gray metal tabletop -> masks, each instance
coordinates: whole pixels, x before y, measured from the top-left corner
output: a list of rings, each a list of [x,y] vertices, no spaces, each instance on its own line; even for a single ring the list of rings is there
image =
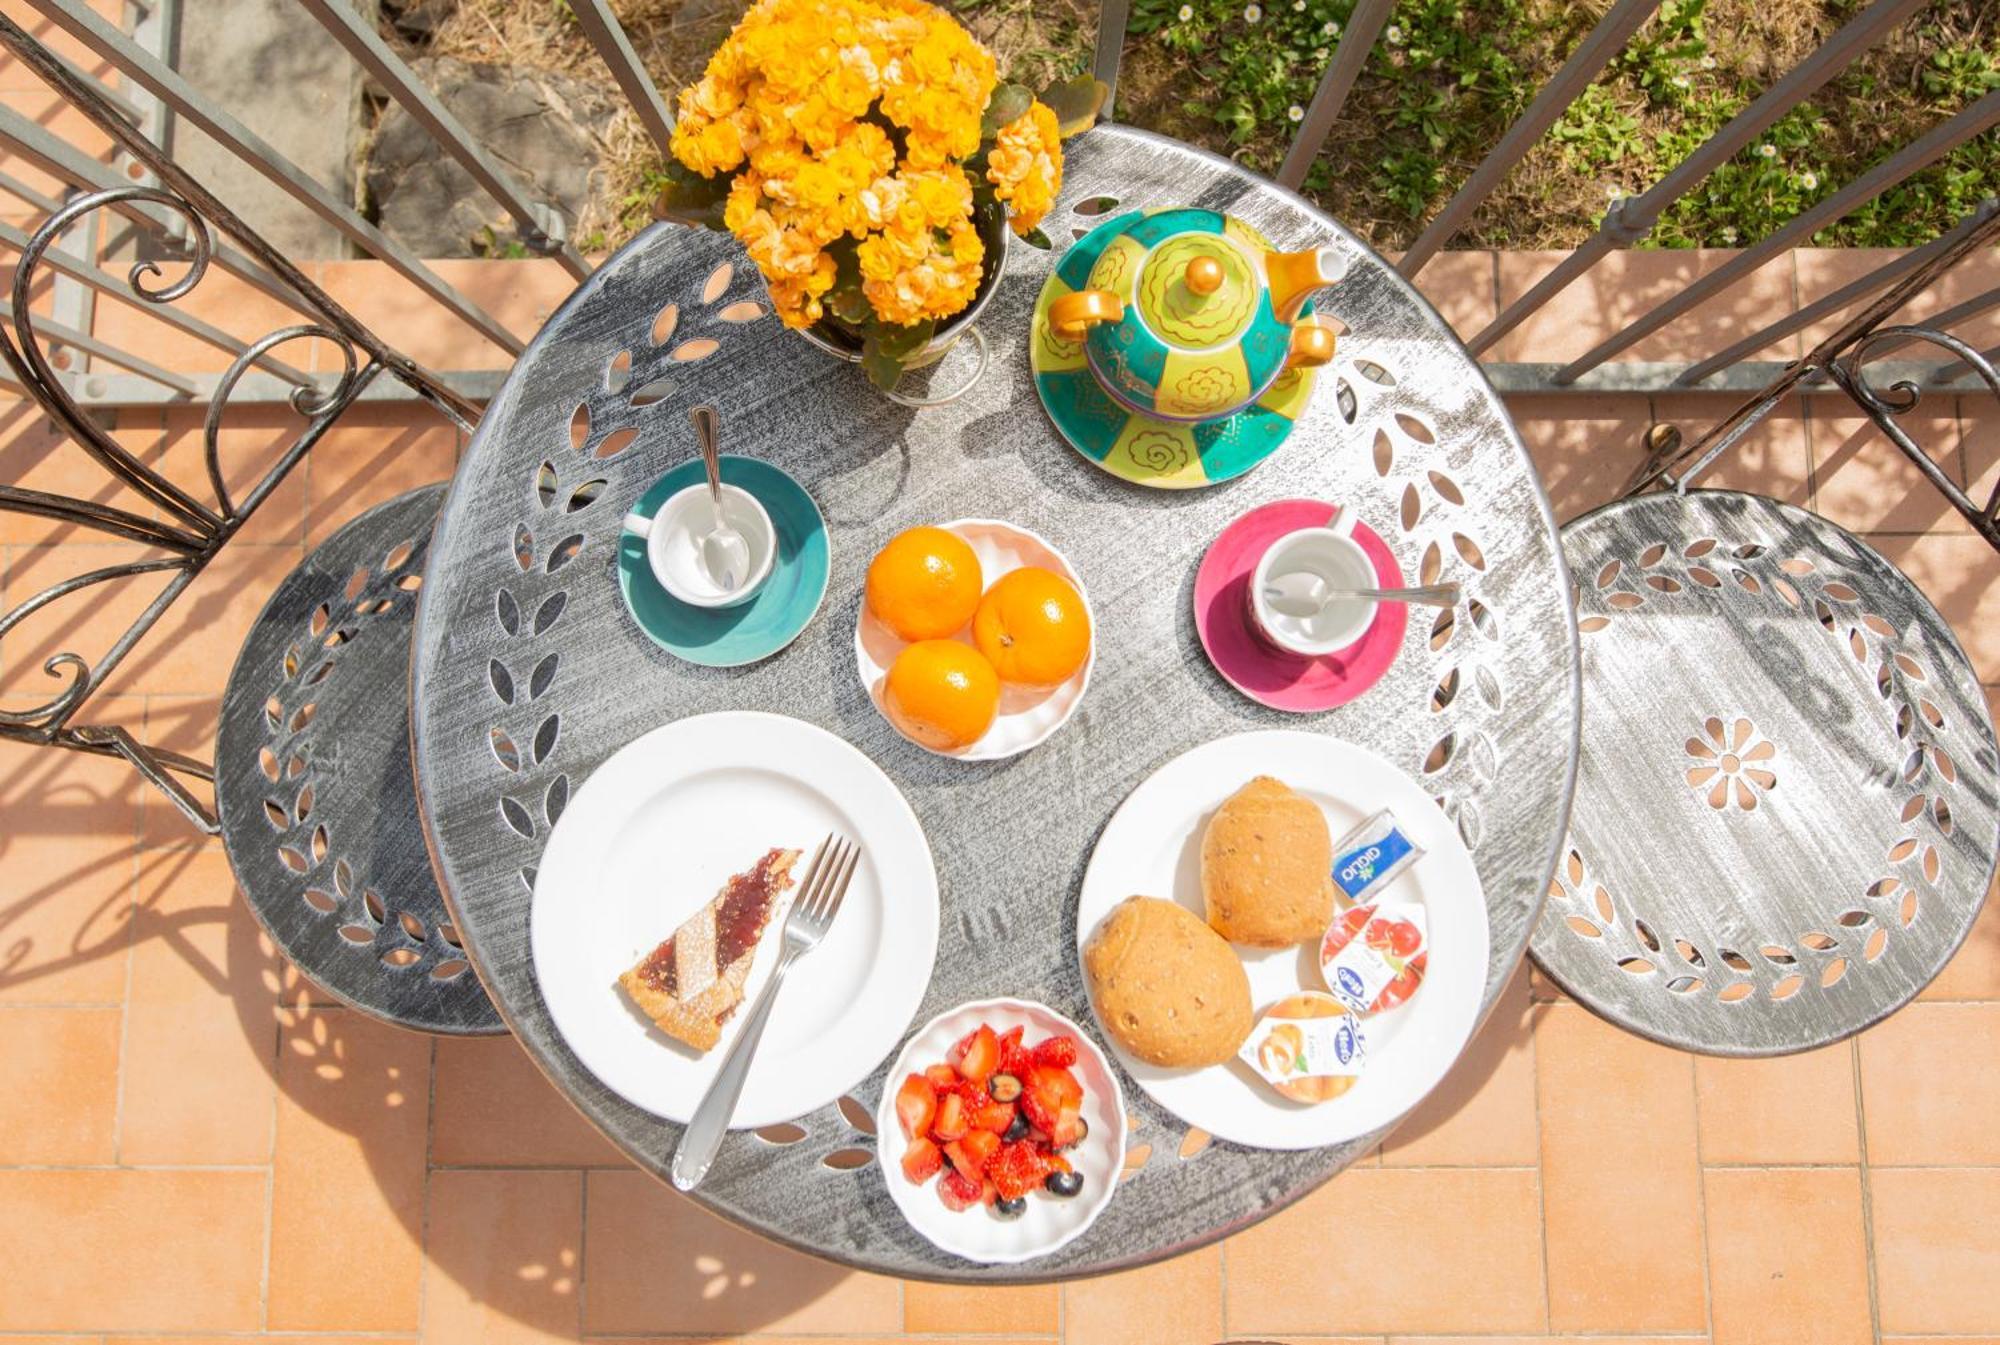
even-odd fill
[[[983,322],[993,363],[971,394],[942,409],[905,410],[769,316],[760,280],[730,237],[656,225],[608,260],[547,323],[505,381],[462,460],[430,552],[413,658],[413,739],[419,791],[434,859],[471,960],[518,1039],[559,1088],[641,1168],[664,1175],[681,1128],[623,1102],[583,1068],[553,1026],[528,953],[535,865],[564,801],[617,748],[658,724],[714,710],[756,708],[800,717],[848,739],[884,769],[918,814],[935,854],[943,907],[937,960],[916,1022],[975,996],[1025,996],[1091,1022],[1075,948],[1076,894],[1096,836],[1132,787],[1187,747],[1247,728],[1300,727],[1365,745],[1420,779],[1458,826],[1478,866],[1492,923],[1485,1009],[1519,963],[1565,834],[1577,752],[1579,681],[1572,595],[1547,497],[1498,397],[1443,320],[1385,261],[1298,197],[1215,156],[1148,133],[1106,124],[1069,143],[1064,192],[1044,227],[1055,251],[1016,242]],[[1029,315],[1059,249],[1112,209],[1187,203],[1243,216],[1281,247],[1340,244],[1358,260],[1318,307],[1348,329],[1291,441],[1255,472],[1203,491],[1151,491],[1114,478],[1063,444],[1043,414],[1029,373]],[[1296,1200],[1373,1147],[1380,1135],[1305,1153],[1257,1151],[1195,1135],[1126,1080],[1133,1146],[1119,1194],[1085,1236],[1025,1266],[975,1266],[933,1248],[898,1215],[874,1163],[855,1168],[888,1060],[841,1102],[805,1116],[781,1135],[731,1137],[697,1199],[786,1245],[875,1272],[966,1281],[1064,1278],[1134,1266],[1203,1245]],[[880,717],[854,670],[852,639],[867,558],[901,528],[968,515],[1007,518],[1053,541],[1087,581],[1097,617],[1097,662],[1088,694],[1062,731],[1024,756],[983,764],[941,759],[905,741]],[[1336,711],[1296,717],[1253,704],[1212,670],[1197,641],[1191,597],[1199,557],[1230,519],[1266,501],[1303,496],[1350,503],[1388,539],[1406,573],[1460,581],[1468,599],[1455,619],[1413,612],[1399,659],[1374,690]],[[832,577],[825,609],[782,654],[740,670],[696,668],[656,649],[623,608],[613,571],[622,515],[647,486],[694,451],[685,408],[703,400],[721,408],[726,449],[781,464],[816,497],[831,531]]]

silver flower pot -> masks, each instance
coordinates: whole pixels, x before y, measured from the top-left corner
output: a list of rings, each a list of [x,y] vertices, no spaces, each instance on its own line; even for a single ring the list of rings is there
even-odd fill
[[[889,389],[883,395],[902,406],[921,408],[946,405],[961,398],[977,384],[989,362],[989,344],[976,322],[991,298],[1003,274],[1011,233],[1002,214],[995,214],[995,223],[978,226],[985,250],[981,282],[970,304],[933,335],[916,357],[904,364],[905,373],[937,363],[963,338],[970,338],[978,352],[974,369],[962,384],[943,395],[919,397]],[[797,331],[816,347],[844,361],[859,364],[863,358],[858,340],[827,321]]]

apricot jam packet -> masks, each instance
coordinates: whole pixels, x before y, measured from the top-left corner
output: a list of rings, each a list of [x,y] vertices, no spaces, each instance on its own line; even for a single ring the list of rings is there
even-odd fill
[[[1282,999],[1264,1013],[1239,1051],[1239,1057],[1263,1080],[1284,1095],[1301,1102],[1324,1102],[1348,1090],[1364,1071],[1368,1048],[1359,1019],[1326,994],[1306,991]]]

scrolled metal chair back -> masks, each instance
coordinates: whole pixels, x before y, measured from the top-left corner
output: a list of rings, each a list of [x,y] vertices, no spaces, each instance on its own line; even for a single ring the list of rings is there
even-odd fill
[[[369,384],[386,372],[465,430],[478,410],[436,376],[391,348],[120,116],[104,97],[11,21],[0,15],[0,43],[154,175],[159,184],[109,187],[73,199],[43,221],[22,248],[11,290],[11,322],[0,330],[0,357],[19,386],[128,496],[126,503],[110,503],[0,482],[0,507],[139,544],[158,554],[71,575],[0,610],[0,641],[63,600],[123,581],[165,574],[166,585],[107,649],[89,655],[67,650],[48,656],[42,670],[63,684],[48,699],[25,708],[0,709],[0,738],[127,758],[198,826],[212,834],[217,826],[213,811],[180,777],[213,781],[212,765],[179,753],[147,748],[121,727],[76,722],[94,693]],[[281,293],[307,319],[244,345],[208,394],[202,437],[208,499],[137,458],[77,404],[66,378],[51,363],[33,299],[51,248],[79,221],[101,209],[154,223],[173,218],[185,226],[181,274],[172,280],[154,259],[133,262],[123,280],[133,302],[141,306],[172,306],[200,286],[216,256],[218,232],[246,254],[233,269],[260,271],[260,287]],[[254,368],[293,384],[289,402],[306,424],[261,477],[237,498],[225,481],[219,438],[232,394]],[[339,353],[339,371],[325,378],[304,374],[274,354],[280,347],[310,339],[326,343]]]

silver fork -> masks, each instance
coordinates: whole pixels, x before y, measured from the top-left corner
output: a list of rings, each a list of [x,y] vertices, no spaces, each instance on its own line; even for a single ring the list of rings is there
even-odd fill
[[[773,974],[746,1015],[744,1024],[683,1134],[671,1164],[672,1183],[683,1192],[695,1189],[713,1163],[738,1101],[769,1013],[791,963],[820,944],[840,908],[859,858],[859,845],[831,833],[816,851],[782,931],[783,947]]]

